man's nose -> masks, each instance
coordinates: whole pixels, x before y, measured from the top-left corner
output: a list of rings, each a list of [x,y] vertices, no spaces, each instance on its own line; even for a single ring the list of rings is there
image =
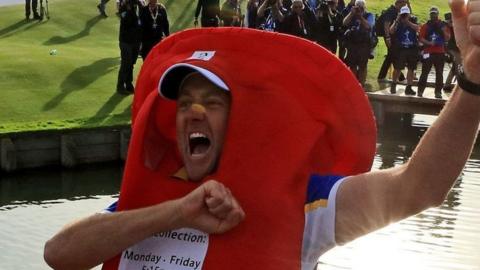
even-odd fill
[[[205,116],[206,110],[206,109],[203,105],[196,103],[195,103],[191,105],[190,110],[191,117],[196,120],[203,120]]]

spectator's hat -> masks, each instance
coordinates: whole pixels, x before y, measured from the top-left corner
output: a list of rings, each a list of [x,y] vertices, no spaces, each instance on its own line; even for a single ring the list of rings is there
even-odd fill
[[[410,10],[408,6],[403,6],[400,10],[400,14],[410,14]]]
[[[433,5],[430,9],[429,13],[432,14],[439,14],[439,10],[438,7],[434,6]]]
[[[366,3],[365,0],[356,0],[355,2],[355,6],[364,7],[365,7]]]

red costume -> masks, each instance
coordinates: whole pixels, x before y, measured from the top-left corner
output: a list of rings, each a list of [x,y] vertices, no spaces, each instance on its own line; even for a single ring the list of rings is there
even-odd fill
[[[304,209],[307,185],[311,174],[353,175],[370,170],[375,150],[376,134],[372,113],[366,96],[351,72],[331,53],[312,42],[286,35],[239,28],[207,28],[183,31],[167,38],[152,50],[139,75],[133,106],[133,129],[119,202],[119,210],[139,208],[184,196],[200,184],[179,180],[170,176],[183,166],[176,144],[175,125],[175,103],[159,96],[157,88],[160,77],[174,63],[187,63],[210,70],[225,82],[231,93],[232,102],[225,144],[217,171],[203,180],[215,179],[231,189],[246,214],[246,219],[228,233],[209,236],[208,249],[202,269],[300,269],[302,238],[304,230]],[[121,255],[105,263],[104,269],[116,269]],[[215,52],[212,58],[207,60],[193,56],[197,52]]]

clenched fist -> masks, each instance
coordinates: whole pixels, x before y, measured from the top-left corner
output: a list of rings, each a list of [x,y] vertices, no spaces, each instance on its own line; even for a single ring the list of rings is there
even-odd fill
[[[209,180],[187,195],[179,200],[178,210],[180,217],[180,222],[182,227],[194,228],[208,233],[212,233],[216,234],[223,233],[231,229],[240,223],[246,217],[244,212],[232,194],[229,189],[219,182],[213,180]]]

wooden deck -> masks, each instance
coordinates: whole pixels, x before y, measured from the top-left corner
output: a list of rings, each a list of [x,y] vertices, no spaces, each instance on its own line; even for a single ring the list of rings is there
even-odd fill
[[[423,97],[411,96],[404,95],[405,85],[397,85],[397,94],[390,94],[390,88],[389,84],[385,84],[382,90],[374,92],[368,92],[367,94],[375,114],[377,120],[377,124],[382,125],[385,117],[385,114],[390,112],[401,113],[417,114],[438,115],[441,110],[452,93],[446,93],[442,91],[442,99],[438,99],[434,97],[434,88],[427,87],[424,92]],[[417,87],[413,87],[413,91],[417,91]]]
[[[434,83],[435,79],[434,68],[432,68],[427,80],[427,87],[424,92],[423,97],[413,96],[408,96],[404,94],[406,85],[399,83],[396,88],[396,94],[390,94],[390,81],[382,82],[378,82],[379,91],[371,92],[367,92],[367,95],[370,101],[379,125],[383,124],[385,114],[391,112],[400,113],[417,114],[438,115],[441,110],[452,93],[446,93],[442,90],[442,99],[438,99],[434,97]],[[448,73],[451,68],[451,64],[447,64],[446,63],[443,76],[444,82],[447,77]],[[417,92],[416,80],[414,82],[413,90]],[[419,76],[421,70],[420,67],[417,71],[417,76]]]

